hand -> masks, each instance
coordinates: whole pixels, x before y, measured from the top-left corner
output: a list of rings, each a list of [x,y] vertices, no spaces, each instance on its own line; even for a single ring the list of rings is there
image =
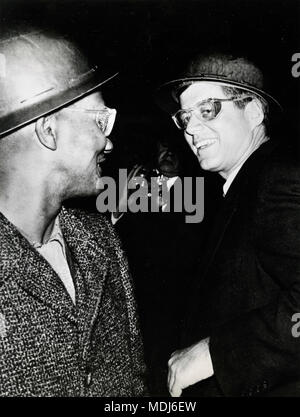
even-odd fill
[[[213,375],[214,372],[209,350],[209,338],[207,338],[185,349],[176,351],[172,355],[168,362],[169,369],[168,376],[168,385],[169,391],[172,397],[177,397],[181,396],[182,390],[187,387],[196,383]]]

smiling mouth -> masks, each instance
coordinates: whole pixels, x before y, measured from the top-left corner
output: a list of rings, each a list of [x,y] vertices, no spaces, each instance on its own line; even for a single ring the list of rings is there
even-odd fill
[[[196,145],[197,152],[205,149],[211,146],[215,143],[216,143],[216,139],[209,139],[204,141],[203,141]]]

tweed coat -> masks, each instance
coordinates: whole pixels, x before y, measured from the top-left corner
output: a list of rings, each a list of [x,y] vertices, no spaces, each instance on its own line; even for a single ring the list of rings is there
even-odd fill
[[[60,214],[60,224],[72,263],[71,269],[76,291],[76,307],[72,302],[60,279],[44,258],[40,255],[1,213],[0,218],[0,395],[5,396],[141,396],[145,393],[142,347],[132,286],[125,260],[117,238],[112,227],[101,214],[87,214],[80,210],[63,208]]]
[[[210,336],[210,351],[215,375],[185,390],[185,395],[207,396],[300,395],[300,337],[293,336],[292,327],[294,326],[293,315],[300,312],[300,163],[284,152],[285,145],[277,148],[270,141],[263,145],[249,157],[232,183],[211,229],[210,238],[196,277],[191,289],[188,301],[188,310],[183,328],[182,347],[186,347],[205,338]]]

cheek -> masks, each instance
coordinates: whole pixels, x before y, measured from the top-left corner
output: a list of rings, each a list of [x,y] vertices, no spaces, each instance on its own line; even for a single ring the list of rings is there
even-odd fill
[[[244,135],[244,128],[243,124],[240,124],[228,118],[227,120],[224,120],[223,126],[217,130],[219,138],[219,142],[220,146],[223,150],[232,152],[240,146],[242,142]]]
[[[248,138],[251,131],[248,121],[245,117],[243,112],[238,112],[235,116],[234,118],[228,118],[227,123],[227,131],[232,133],[232,137],[234,137],[240,140],[241,142],[244,138]]]
[[[66,141],[64,145],[60,150],[60,155],[61,165],[65,168],[74,172],[78,171],[82,171],[82,168],[86,170],[88,166],[95,157],[95,149],[91,149],[91,146],[85,142],[82,136],[83,141],[76,140]]]
[[[90,132],[86,130],[86,131],[77,134],[73,136],[72,140],[69,144],[73,157],[77,159],[80,162],[82,160],[83,163],[90,159],[94,158],[95,154],[96,154],[102,150],[102,146],[104,149],[105,141],[98,137],[94,132]]]
[[[99,129],[94,121],[90,119],[83,119],[78,117],[78,118],[66,121],[62,126],[60,130],[60,134],[64,142],[74,149],[78,148],[83,149],[84,147],[91,148],[96,145],[97,139],[99,136]]]
[[[185,133],[184,132],[184,136],[186,141],[189,146],[193,149],[193,141],[192,136],[188,135]]]
[[[106,139],[104,135],[100,131],[96,124],[94,125],[84,130],[84,132],[81,128],[81,133],[78,134],[76,143],[78,150],[80,149],[82,153],[87,155],[96,154],[101,152],[105,150],[106,144]]]

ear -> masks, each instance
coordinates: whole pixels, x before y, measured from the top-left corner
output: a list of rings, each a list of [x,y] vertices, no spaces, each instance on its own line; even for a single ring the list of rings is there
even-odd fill
[[[55,128],[55,122],[54,117],[55,116],[51,115],[50,116],[46,116],[39,118],[36,122],[35,127],[35,131],[40,143],[45,147],[53,151],[57,149],[56,141]]]
[[[252,130],[263,122],[264,118],[264,112],[262,106],[262,105],[259,100],[255,99],[254,99],[247,103],[247,104],[244,110],[246,118],[247,118],[249,123]]]

